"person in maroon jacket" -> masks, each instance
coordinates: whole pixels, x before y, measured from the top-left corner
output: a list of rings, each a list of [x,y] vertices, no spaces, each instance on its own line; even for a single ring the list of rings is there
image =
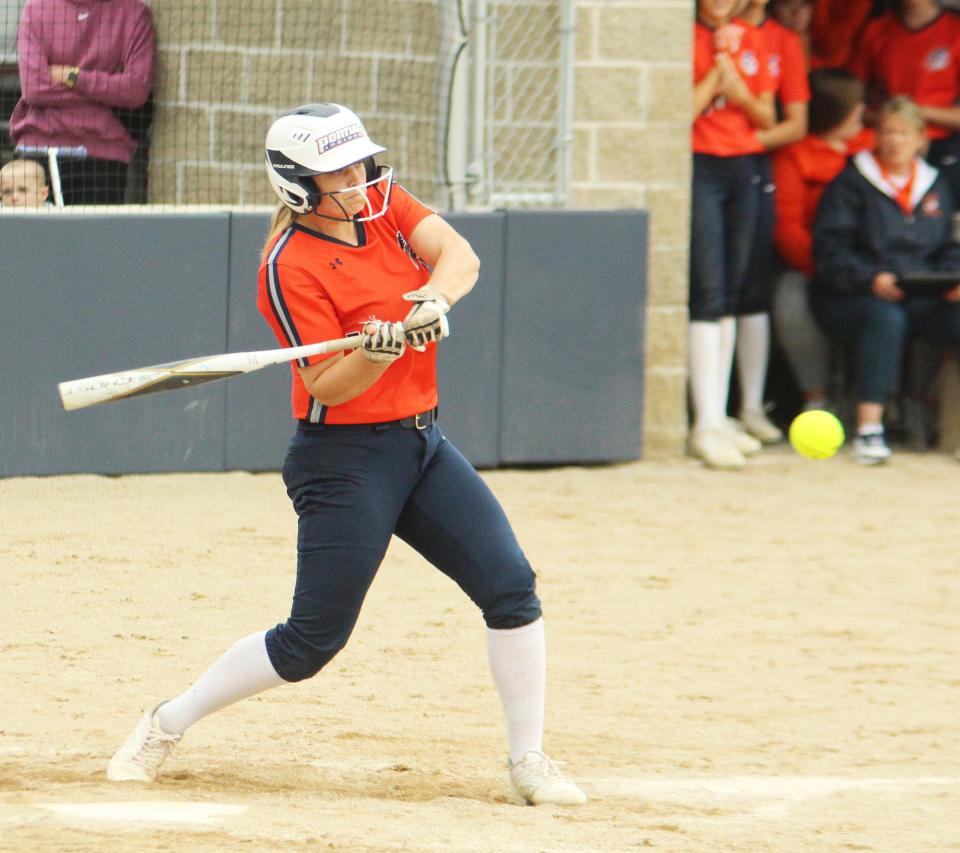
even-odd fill
[[[140,0],[28,0],[23,10],[18,31],[19,73],[22,93],[11,117],[10,131],[19,154],[47,161],[51,149],[57,149],[55,161],[64,204],[115,204],[124,202],[128,168],[138,145],[116,111],[137,109],[146,103],[152,87],[155,49],[155,34],[149,8]]]

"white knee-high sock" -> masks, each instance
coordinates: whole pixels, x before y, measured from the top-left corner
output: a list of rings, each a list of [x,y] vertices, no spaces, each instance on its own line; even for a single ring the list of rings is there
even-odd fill
[[[741,396],[741,409],[757,411],[763,409],[763,397],[770,351],[770,317],[766,312],[748,315],[741,315],[738,319],[738,335],[736,351],[736,357]]]
[[[162,729],[170,733],[181,733],[200,719],[235,702],[286,682],[277,673],[270,661],[265,647],[265,632],[260,632],[239,640],[187,690],[179,696],[163,704],[157,712],[157,719]]]
[[[720,398],[720,379],[721,335],[719,322],[710,321],[694,321],[689,324],[688,333],[688,351],[691,393],[694,412],[694,428],[699,430],[718,427],[723,421],[723,405]]]
[[[542,751],[545,696],[545,637],[542,617],[534,622],[516,629],[486,629],[486,637],[488,658],[494,681],[504,709],[511,762],[518,762],[530,751]]]
[[[720,350],[721,350],[719,371],[720,403],[723,420],[726,420],[729,395],[729,391],[734,355],[737,344],[737,324],[735,316],[722,317],[719,322],[720,334]]]

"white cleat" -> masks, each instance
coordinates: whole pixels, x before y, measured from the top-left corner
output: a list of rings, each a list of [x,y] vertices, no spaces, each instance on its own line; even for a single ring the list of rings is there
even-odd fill
[[[763,447],[762,442],[747,431],[744,425],[739,421],[733,418],[728,417],[725,422],[725,427],[729,438],[731,442],[741,453],[745,457],[750,457],[759,454]]]
[[[158,702],[147,711],[131,734],[110,760],[107,770],[107,778],[112,781],[128,781],[151,782],[155,781],[161,766],[183,734],[172,734],[162,731],[155,714],[163,702]]]
[[[745,457],[733,442],[733,436],[727,426],[702,430],[696,430],[690,435],[689,444],[689,451],[691,455],[702,460],[707,468],[735,470],[742,468],[745,463]]]
[[[520,762],[510,763],[510,780],[515,792],[530,805],[580,805],[587,801],[586,795],[576,784],[564,777],[554,763],[541,752],[529,751]]]
[[[783,440],[783,433],[767,416],[763,410],[742,410],[740,420],[747,433],[763,444],[774,444]]]

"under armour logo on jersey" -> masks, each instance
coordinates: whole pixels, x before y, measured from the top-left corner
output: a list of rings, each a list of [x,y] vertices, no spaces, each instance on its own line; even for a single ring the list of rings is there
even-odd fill
[[[328,262],[331,269],[335,270],[343,264],[342,260],[338,257]]]

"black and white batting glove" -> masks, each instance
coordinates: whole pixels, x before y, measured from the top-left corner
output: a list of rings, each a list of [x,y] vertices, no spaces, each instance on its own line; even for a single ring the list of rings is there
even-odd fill
[[[445,315],[451,308],[443,295],[428,285],[416,290],[403,294],[403,299],[415,303],[403,322],[407,342],[418,351],[423,351],[427,343],[439,341],[450,334],[449,324]]]
[[[373,326],[373,330],[369,332],[365,331],[362,336],[361,351],[366,358],[373,362],[392,362],[402,355],[406,346],[406,339],[403,323],[398,321],[394,323],[376,320],[370,320],[365,325],[365,330]]]

